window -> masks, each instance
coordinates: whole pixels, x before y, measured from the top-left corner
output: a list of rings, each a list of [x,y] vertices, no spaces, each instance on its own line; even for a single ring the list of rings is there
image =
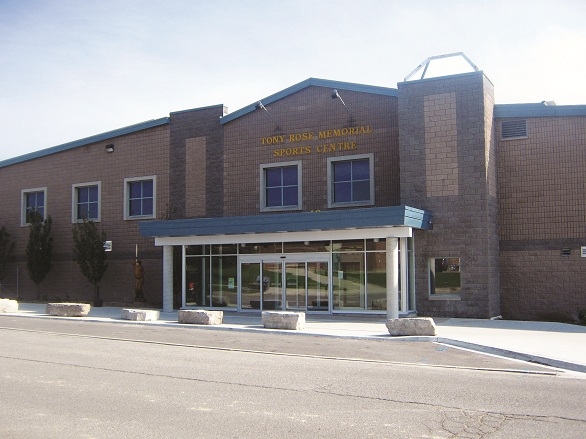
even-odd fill
[[[72,222],[78,222],[86,219],[94,221],[100,221],[101,217],[100,207],[101,183],[99,182],[93,182],[91,183],[85,183],[72,186],[72,201],[73,205],[72,212]]]
[[[31,214],[37,211],[40,215],[42,220],[45,220],[46,210],[46,198],[47,187],[43,188],[39,188],[23,190],[21,193],[21,225],[25,226],[31,223]]]
[[[459,294],[461,291],[460,264],[460,258],[432,258],[430,261],[430,294],[435,296],[455,294]]]
[[[346,157],[332,158],[328,159],[328,203],[329,207],[352,205],[374,205],[374,181],[373,154]]]
[[[288,162],[275,165],[261,165],[261,211],[284,210],[301,210],[301,162]]]
[[[156,177],[144,177],[125,179],[125,219],[135,219],[154,218],[156,215]]]

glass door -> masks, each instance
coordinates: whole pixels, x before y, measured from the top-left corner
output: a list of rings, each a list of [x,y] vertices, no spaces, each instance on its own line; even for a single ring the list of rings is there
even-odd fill
[[[330,295],[329,282],[329,265],[327,261],[318,261],[314,262],[307,262],[307,269],[306,273],[307,285],[307,311],[314,311],[329,312],[329,299]]]
[[[240,307],[245,310],[257,309],[261,309],[261,289],[265,288],[261,275],[261,266],[260,262],[242,262],[240,265]]]
[[[305,311],[307,307],[307,302],[306,285],[307,279],[306,262],[284,262],[284,276],[286,280],[285,285],[285,308],[289,310],[300,311]]]
[[[323,256],[319,258],[306,258],[315,260],[305,260],[305,256],[293,255],[272,255],[268,257],[264,255],[261,259],[255,256],[241,258],[240,265],[240,308],[244,310],[281,310],[330,312],[329,263]]]
[[[267,262],[263,261],[262,266],[262,277],[264,286],[262,290],[262,310],[283,310],[283,281],[282,283],[283,273],[282,262]]]
[[[203,256],[201,257],[191,257],[186,259],[185,266],[186,285],[185,298],[185,306],[194,306],[209,307],[210,304],[209,258]]]

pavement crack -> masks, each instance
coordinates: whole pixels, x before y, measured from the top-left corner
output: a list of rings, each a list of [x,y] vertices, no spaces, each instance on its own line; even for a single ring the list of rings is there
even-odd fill
[[[487,438],[502,430],[507,423],[511,421],[526,421],[556,423],[560,420],[568,421],[566,420],[576,421],[578,420],[560,417],[548,416],[522,415],[508,414],[495,412],[460,409],[461,410],[441,410],[441,417],[438,421],[427,423],[426,426],[433,437],[444,438],[456,438],[479,439]]]
[[[319,393],[327,393],[333,396],[340,397],[348,397],[368,400],[373,401],[388,402],[400,404],[409,404],[417,406],[428,407],[448,411],[456,411],[464,413],[477,413],[482,415],[499,416],[505,419],[524,419],[538,421],[540,420],[546,422],[553,420],[574,421],[584,423],[583,419],[560,416],[555,416],[549,415],[545,416],[539,415],[521,415],[512,413],[496,412],[495,411],[469,410],[459,407],[412,400],[402,400],[390,398],[337,392],[328,392],[320,390],[316,388],[312,392]],[[487,420],[486,425],[489,425],[495,420],[491,418]]]
[[[427,408],[433,408],[443,413],[442,418],[436,423],[426,426],[435,432],[439,429],[445,433],[447,438],[483,438],[500,430],[506,422],[513,420],[526,420],[547,422],[570,421],[584,423],[583,419],[560,416],[525,415],[492,411],[470,410],[460,407],[450,406],[428,402],[412,400],[335,391],[331,389],[332,384],[313,388],[294,388],[275,385],[259,384],[185,376],[113,368],[69,363],[56,361],[40,360],[4,355],[0,355],[0,358],[18,361],[78,368],[116,373],[136,375],[152,378],[162,378],[210,384],[221,384],[246,388],[297,393],[308,395],[312,393],[331,396],[337,398],[349,398],[377,402],[417,406]]]

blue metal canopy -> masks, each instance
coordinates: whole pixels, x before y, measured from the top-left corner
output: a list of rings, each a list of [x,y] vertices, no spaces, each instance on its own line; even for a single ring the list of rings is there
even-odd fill
[[[231,217],[183,219],[178,220],[144,221],[139,224],[140,233],[144,236],[157,237],[204,236],[241,234],[292,232],[390,227],[396,227],[401,226],[427,230],[432,228],[431,213],[407,206],[393,206],[389,207],[367,208],[313,212],[286,213]]]

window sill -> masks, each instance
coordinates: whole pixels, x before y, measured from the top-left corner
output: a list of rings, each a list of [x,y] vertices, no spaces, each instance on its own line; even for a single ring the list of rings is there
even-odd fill
[[[129,221],[136,220],[143,220],[150,219],[154,219],[157,217],[154,215],[145,215],[141,216],[128,216],[123,219],[126,220],[131,220]]]
[[[358,207],[363,207],[374,206],[374,202],[370,201],[362,201],[360,202],[353,202],[337,203],[333,203],[328,205],[328,208],[333,209],[337,208]]]
[[[434,301],[460,301],[461,299],[461,295],[459,294],[443,294],[441,295],[432,295],[428,296],[428,299]]]
[[[530,137],[527,135],[523,136],[505,137],[501,137],[500,141],[505,141],[520,140],[527,139]]]
[[[297,211],[302,210],[301,206],[288,206],[284,207],[265,207],[260,209],[261,214],[262,213],[271,212],[280,212],[293,211]]]

